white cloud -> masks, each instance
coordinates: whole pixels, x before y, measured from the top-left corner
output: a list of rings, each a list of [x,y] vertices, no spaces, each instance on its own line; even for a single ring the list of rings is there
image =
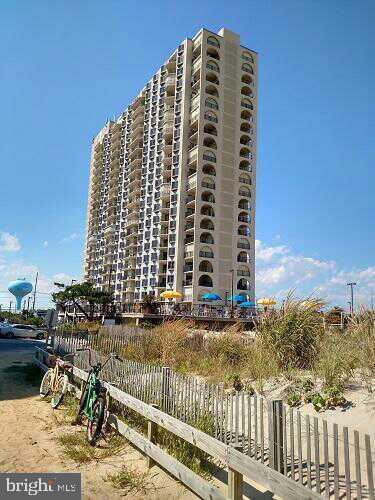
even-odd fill
[[[47,248],[46,247],[48,246],[48,242],[46,239],[43,243],[43,247]]]
[[[9,233],[5,232],[1,232],[0,235],[0,251],[3,252],[16,252],[20,250],[21,246],[19,242],[17,237]]]
[[[74,232],[75,233],[72,233],[66,237],[62,238],[61,243],[64,243],[76,240],[80,237],[78,233]]]
[[[271,261],[274,256],[288,253],[289,249],[285,246],[266,246],[259,240],[255,240],[255,252],[257,260],[266,261]]]
[[[288,290],[295,290],[296,295],[307,296],[313,294],[322,298],[331,304],[338,304],[346,306],[349,299],[347,283],[351,281],[358,283],[355,289],[356,304],[370,304],[372,296],[375,296],[375,266],[359,269],[339,269],[335,261],[327,261],[297,254],[287,245],[269,246],[257,239],[255,248],[256,252],[256,296],[268,295],[280,297],[285,297]]]

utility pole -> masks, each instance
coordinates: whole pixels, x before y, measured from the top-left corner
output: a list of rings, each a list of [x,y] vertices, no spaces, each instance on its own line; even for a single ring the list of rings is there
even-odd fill
[[[353,317],[354,311],[354,292],[353,288],[356,284],[356,282],[351,282],[347,283],[347,286],[350,286],[351,291],[351,295],[350,308],[351,314]]]
[[[233,312],[234,307],[233,306],[234,298],[233,293],[234,295],[234,269],[232,269],[230,270],[231,274],[231,317],[233,317]]]
[[[38,271],[36,274],[34,288],[33,299],[33,303],[32,310],[34,313],[35,309],[36,293],[37,289],[38,277]]]

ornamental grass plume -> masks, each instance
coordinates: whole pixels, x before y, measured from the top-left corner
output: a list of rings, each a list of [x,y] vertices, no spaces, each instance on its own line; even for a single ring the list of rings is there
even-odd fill
[[[299,368],[308,368],[312,365],[320,340],[324,333],[324,323],[323,316],[319,311],[324,305],[323,301],[315,298],[299,299],[293,299],[293,292],[289,292],[281,308],[279,309],[270,309],[259,318],[256,327],[257,338],[268,352],[270,356],[275,356],[280,369]]]

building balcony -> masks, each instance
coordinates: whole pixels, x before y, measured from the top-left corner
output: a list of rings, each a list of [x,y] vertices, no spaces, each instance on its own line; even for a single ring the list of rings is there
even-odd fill
[[[170,196],[170,185],[168,184],[163,184],[160,191],[162,199],[163,198],[169,198]]]

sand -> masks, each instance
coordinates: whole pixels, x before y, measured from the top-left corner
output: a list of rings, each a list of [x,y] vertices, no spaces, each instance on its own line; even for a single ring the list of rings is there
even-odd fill
[[[112,487],[110,483],[102,480],[108,475],[118,472],[124,464],[129,469],[142,473],[147,471],[145,457],[124,441],[124,449],[112,457],[82,465],[78,465],[64,454],[56,438],[60,435],[75,431],[64,423],[63,410],[53,410],[47,402],[40,400],[37,387],[25,384],[23,380],[3,370],[10,366],[17,366],[31,362],[33,353],[23,351],[1,354],[0,363],[0,434],[1,438],[0,457],[0,472],[80,472],[82,476],[83,498],[87,500],[95,499],[106,500],[119,498],[152,499],[192,499],[197,497],[155,465],[150,471],[147,480],[147,492],[133,492],[127,494]]]

